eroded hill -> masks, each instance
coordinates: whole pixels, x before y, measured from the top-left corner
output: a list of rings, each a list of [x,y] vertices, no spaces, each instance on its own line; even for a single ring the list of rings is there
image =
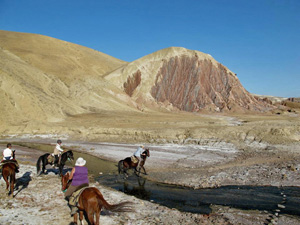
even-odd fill
[[[156,104],[166,108],[174,108],[185,111],[193,112],[203,110],[215,112],[226,111],[267,111],[273,107],[267,103],[260,101],[243,88],[237,77],[234,73],[207,54],[200,52],[177,47],[173,47],[158,51],[154,53],[141,58],[133,62],[123,66],[106,76],[105,79],[109,80],[122,89],[137,102],[146,106],[153,106]]]

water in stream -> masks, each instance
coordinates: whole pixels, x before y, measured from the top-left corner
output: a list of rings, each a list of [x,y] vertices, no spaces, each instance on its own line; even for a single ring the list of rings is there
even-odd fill
[[[125,181],[117,175],[107,175],[96,178],[100,183],[139,198],[149,200],[171,208],[176,208],[182,211],[205,214],[211,213],[210,205],[212,204],[228,206],[247,210],[251,209],[264,210],[271,212],[278,208],[278,204],[282,205],[286,208],[281,208],[281,213],[293,215],[300,215],[300,210],[299,206],[300,200],[300,188],[296,187],[284,187],[280,188],[271,186],[224,186],[219,188],[203,189],[196,190],[188,188],[184,188],[173,185],[168,185],[152,182],[143,178],[138,178],[133,175],[129,179]],[[283,203],[283,195],[287,195],[285,203]]]

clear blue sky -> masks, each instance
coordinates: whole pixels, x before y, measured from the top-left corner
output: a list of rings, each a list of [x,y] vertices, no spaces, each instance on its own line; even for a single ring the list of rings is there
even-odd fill
[[[300,97],[300,0],[160,0],[21,0],[0,0],[0,29],[5,30],[41,34],[89,47],[125,61],[132,61],[161,49],[173,46],[182,47],[207,53],[211,55],[218,61],[237,74],[243,86],[251,93],[287,97],[296,96]]]

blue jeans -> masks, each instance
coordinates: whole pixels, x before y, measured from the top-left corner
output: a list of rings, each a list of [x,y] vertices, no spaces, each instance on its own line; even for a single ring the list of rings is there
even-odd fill
[[[11,156],[7,157],[3,157],[6,159],[4,160],[10,160],[11,158]]]

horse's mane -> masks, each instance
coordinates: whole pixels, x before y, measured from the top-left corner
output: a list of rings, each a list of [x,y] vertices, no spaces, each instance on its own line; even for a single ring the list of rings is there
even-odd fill
[[[147,155],[141,158],[144,158],[150,157],[150,154],[149,149],[145,149],[142,154],[146,154]]]
[[[62,154],[62,155],[66,154],[66,155],[70,154],[73,155],[73,154],[72,150],[69,150],[63,153]]]

